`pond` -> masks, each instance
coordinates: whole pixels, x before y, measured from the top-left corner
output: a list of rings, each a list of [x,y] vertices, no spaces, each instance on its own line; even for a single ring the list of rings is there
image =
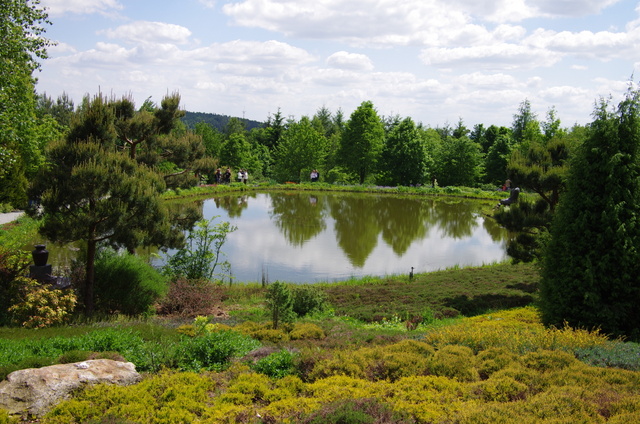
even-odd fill
[[[507,232],[492,219],[483,217],[480,210],[488,208],[487,202],[466,199],[378,194],[313,193],[295,191],[218,196],[201,202],[203,217],[209,219],[218,216],[214,222],[228,221],[238,229],[229,235],[223,250],[230,265],[234,281],[244,282],[267,281],[310,282],[339,281],[354,277],[408,274],[413,266],[416,273],[461,266],[481,265],[506,260]],[[154,264],[161,265],[163,261],[162,255]]]

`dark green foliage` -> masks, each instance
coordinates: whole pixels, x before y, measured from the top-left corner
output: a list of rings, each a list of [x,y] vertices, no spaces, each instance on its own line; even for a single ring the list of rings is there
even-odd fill
[[[511,147],[512,141],[509,135],[499,135],[494,142],[489,148],[484,160],[485,172],[485,177],[484,181],[490,184],[497,185],[502,184],[507,178],[507,168],[508,160],[511,154],[512,146]]]
[[[548,141],[532,142],[528,144],[528,148],[523,152],[515,151],[511,157],[506,171],[512,181],[512,187],[518,187],[537,193],[549,204],[552,211],[555,209],[565,188],[566,175],[569,169],[569,161],[571,150],[570,138],[555,138]]]
[[[86,313],[91,314],[94,308],[94,266],[98,243],[108,243],[112,246],[133,250],[141,245],[154,245],[175,247],[182,242],[182,233],[178,227],[183,221],[171,218],[167,205],[160,198],[166,187],[163,178],[151,169],[116,151],[114,143],[116,138],[114,108],[100,95],[85,104],[81,112],[74,119],[68,137],[53,144],[47,151],[47,157],[51,165],[37,177],[32,187],[32,196],[41,200],[43,220],[41,231],[49,240],[60,242],[85,241],[87,246],[84,256],[86,263],[85,280],[78,289],[82,296]]]
[[[373,103],[369,101],[365,101],[353,112],[342,135],[341,142],[338,155],[340,163],[349,171],[357,176],[360,184],[363,184],[368,176],[374,172],[377,168],[379,158],[382,151],[384,138],[384,127],[382,122],[374,108]]]
[[[302,285],[294,287],[293,291],[293,310],[298,317],[302,317],[314,311],[321,311],[325,308],[326,302],[326,294],[316,286],[310,285]]]
[[[540,291],[540,303],[544,324],[560,326],[566,321],[572,326],[590,328],[598,327],[606,334],[629,336],[634,339],[640,338],[640,309],[638,305],[640,298],[640,171],[640,120],[638,91],[630,91],[615,111],[611,111],[608,104],[603,101],[595,110],[588,137],[576,154],[567,183],[567,191],[559,205],[551,227],[551,239],[545,254]]]
[[[282,349],[282,350],[271,354],[264,358],[257,361],[252,367],[255,371],[266,375],[273,378],[282,378],[293,373],[294,371],[294,354],[286,349]]]
[[[186,338],[180,343],[178,363],[180,369],[187,371],[216,370],[223,370],[228,366],[231,358],[243,356],[252,350],[260,347],[260,343],[250,337],[241,334],[235,331],[220,331],[204,334],[204,335],[191,338]]]
[[[384,180],[383,185],[399,186],[405,186],[423,184],[427,176],[427,155],[426,150],[415,124],[411,118],[406,118],[395,125],[387,137],[382,154],[382,166],[381,175]]]
[[[153,312],[153,305],[167,293],[168,287],[168,279],[140,257],[126,252],[118,253],[111,249],[105,249],[98,254],[95,266],[95,306],[97,312],[112,313],[118,312],[127,315],[147,314]]]
[[[506,208],[500,208],[494,213],[494,217],[499,224],[516,236],[507,240],[507,252],[512,259],[514,263],[525,262],[530,262],[541,259],[543,254],[545,244],[548,240],[548,231],[553,215],[548,202],[541,198],[533,201],[520,197],[517,203]]]
[[[220,132],[224,131],[232,117],[225,115],[221,115],[212,113],[196,112],[188,112],[188,110],[182,118],[182,120],[188,128],[195,129],[199,123],[205,123],[209,125],[214,129]],[[241,119],[247,130],[251,130],[255,128],[259,128],[265,125],[264,123],[246,119]],[[242,118],[234,118],[238,120]]]
[[[276,330],[281,322],[291,322],[295,315],[293,309],[293,299],[291,291],[286,283],[277,281],[269,285],[268,291],[266,296],[267,300],[267,306],[271,313],[273,328]]]
[[[436,154],[436,177],[440,186],[461,186],[474,187],[479,183],[483,173],[482,166],[482,154],[480,145],[474,142],[466,136],[458,138],[450,137],[444,139]]]
[[[587,348],[583,348],[577,349],[574,353],[579,360],[593,366],[606,367],[614,367],[636,371],[640,371],[640,344],[629,342],[624,343],[615,341],[603,346],[595,346]]]

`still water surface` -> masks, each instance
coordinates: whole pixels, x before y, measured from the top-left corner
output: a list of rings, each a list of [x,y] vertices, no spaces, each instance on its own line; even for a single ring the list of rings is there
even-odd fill
[[[202,202],[203,217],[209,219],[219,215],[215,222],[228,221],[239,229],[229,235],[223,249],[230,264],[234,280],[240,282],[261,281],[264,275],[269,281],[308,282],[335,281],[370,275],[408,274],[413,266],[416,273],[436,270],[454,266],[482,265],[506,259],[506,244],[507,232],[490,219],[485,219],[479,212],[488,204],[476,200],[414,196],[401,197],[390,195],[372,194],[314,193],[295,192],[291,193],[256,193],[215,197]]]

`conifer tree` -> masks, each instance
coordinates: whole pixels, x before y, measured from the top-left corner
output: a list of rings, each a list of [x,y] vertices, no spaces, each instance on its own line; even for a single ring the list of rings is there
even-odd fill
[[[542,318],[546,325],[562,325],[566,320],[571,326],[591,328],[597,327],[607,334],[639,337],[640,317],[640,200],[640,111],[639,92],[630,89],[624,101],[613,112],[605,101],[601,101],[594,113],[595,120],[591,123],[588,137],[578,151],[572,164],[567,182],[567,191],[559,203],[551,228],[551,239],[545,252],[540,289]]]
[[[97,95],[73,123],[68,136],[53,144],[47,151],[48,167],[39,174],[32,187],[32,196],[40,199],[42,211],[31,211],[43,214],[41,233],[50,240],[65,243],[81,240],[85,242],[86,277],[80,289],[86,313],[91,314],[94,308],[94,266],[97,249],[100,243],[107,243],[114,247],[124,247],[131,251],[140,245],[178,246],[182,240],[182,235],[171,221],[167,207],[159,196],[166,189],[162,176],[116,149],[113,110],[103,97]]]

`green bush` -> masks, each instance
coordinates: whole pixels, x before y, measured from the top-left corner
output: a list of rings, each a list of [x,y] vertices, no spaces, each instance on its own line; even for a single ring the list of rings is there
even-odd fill
[[[324,310],[326,303],[326,294],[316,286],[306,284],[304,285],[296,286],[293,291],[293,310],[299,318],[316,311],[320,312]]]
[[[273,353],[266,357],[257,361],[252,367],[255,371],[266,375],[273,378],[282,378],[291,374],[294,370],[294,354],[285,348],[280,351]]]
[[[186,337],[180,344],[178,350],[179,352],[178,365],[180,369],[188,371],[215,370],[223,370],[229,365],[229,361],[234,357],[240,357],[246,354],[252,350],[260,347],[260,343],[252,338],[235,331],[222,331],[218,332],[206,333],[197,337]]]
[[[95,264],[95,306],[97,311],[108,313],[113,313],[117,312],[128,315],[134,315],[150,313],[154,304],[166,294],[168,289],[167,278],[139,257],[128,253],[117,253],[112,250],[108,249],[100,252]]]

